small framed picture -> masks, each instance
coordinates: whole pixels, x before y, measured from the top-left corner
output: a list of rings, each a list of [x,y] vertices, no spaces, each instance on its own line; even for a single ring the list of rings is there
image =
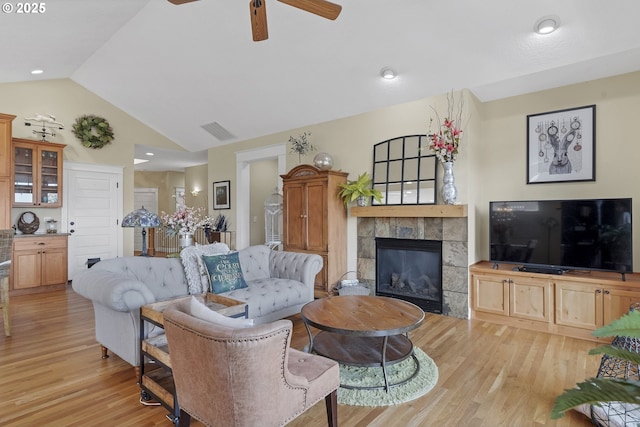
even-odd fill
[[[213,210],[224,209],[230,209],[230,181],[225,181],[213,182]]]
[[[527,184],[581,181],[595,181],[595,105],[536,114],[527,116]]]

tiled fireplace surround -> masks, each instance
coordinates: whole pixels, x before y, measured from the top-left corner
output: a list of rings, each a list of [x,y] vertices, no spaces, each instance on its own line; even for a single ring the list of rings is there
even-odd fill
[[[466,213],[461,217],[419,217],[407,217],[403,210],[401,216],[393,216],[394,212],[390,210],[382,214],[372,210],[380,207],[369,207],[365,208],[352,208],[352,216],[358,216],[357,233],[357,268],[361,275],[375,289],[375,237],[411,239],[422,239],[442,241],[442,255],[443,315],[466,319],[468,315],[468,229]],[[427,209],[427,215],[435,215],[432,210]],[[415,210],[411,212],[422,212]]]

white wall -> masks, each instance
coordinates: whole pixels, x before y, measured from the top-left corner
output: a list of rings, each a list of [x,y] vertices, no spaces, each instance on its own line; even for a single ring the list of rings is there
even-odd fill
[[[640,157],[640,145],[635,142],[635,119],[640,113],[640,72],[628,74],[481,104],[470,92],[465,91],[464,137],[460,149],[461,153],[455,168],[459,202],[469,204],[469,262],[488,257],[488,204],[490,200],[515,199],[601,197],[634,197],[635,212],[640,212],[640,187],[635,184],[634,174]],[[296,136],[304,131],[312,132],[311,141],[319,150],[330,153],[334,159],[334,169],[348,171],[351,179],[364,171],[371,172],[373,156],[372,148],[376,143],[397,136],[427,132],[432,105],[439,111],[446,111],[447,100],[444,95],[420,100],[329,122],[312,125],[209,150],[209,180],[233,179],[236,165],[228,160],[236,151],[279,143],[287,143],[289,136]],[[577,107],[596,103],[596,182],[526,185],[526,115]],[[356,218],[348,218],[348,269],[356,269]],[[634,266],[640,271],[640,243],[636,243],[634,250]],[[287,160],[288,170],[298,164],[297,155],[289,154]],[[310,153],[302,162],[311,163],[314,153]],[[635,236],[640,232],[640,226],[636,226]],[[232,207],[231,217],[236,217]]]
[[[506,200],[623,197],[632,197],[635,215],[634,240],[634,269],[640,272],[640,188],[637,184],[640,155],[640,145],[637,141],[636,125],[640,111],[640,72],[583,83],[487,103],[482,105],[483,115],[481,123],[481,146],[474,150],[474,181],[481,187],[474,193],[473,202],[476,213],[477,240],[475,250],[478,259],[486,259],[489,254],[488,208],[490,200]],[[595,160],[595,182],[584,182],[526,184],[526,115],[583,106],[596,104]]]
[[[123,166],[123,216],[133,209],[133,167],[134,147],[136,143],[168,149],[183,150],[175,143],[81,86],[69,79],[59,79],[30,82],[0,84],[0,112],[18,116],[13,122],[13,136],[19,138],[40,139],[32,133],[33,128],[24,125],[24,119],[39,113],[43,114],[48,113],[55,115],[57,120],[65,125],[65,129],[57,132],[57,136],[48,140],[67,145],[64,150],[64,160],[87,163]],[[114,131],[114,139],[112,143],[100,149],[92,149],[84,147],[71,131],[75,118],[85,114],[92,114],[103,117],[108,120]],[[133,229],[124,229],[123,254],[128,255],[133,253]],[[47,216],[59,219],[59,210],[47,208],[46,212],[37,213],[40,217]],[[12,216],[16,219],[24,209],[13,209]]]
[[[470,226],[470,261],[488,257],[488,201],[498,199],[574,198],[581,197],[634,197],[635,212],[640,212],[640,188],[635,183],[637,164],[640,159],[640,144],[636,143],[635,119],[640,113],[640,72],[628,74],[481,104],[470,92],[465,91],[465,133],[456,167],[456,181],[459,192],[459,202],[469,204]],[[0,84],[0,112],[19,115],[14,122],[14,136],[32,138],[31,129],[23,125],[23,118],[36,113],[51,113],[68,126],[55,141],[67,144],[64,155],[67,160],[89,163],[124,165],[124,211],[130,212],[133,201],[133,150],[136,143],[173,149],[181,149],[174,143],[107,102],[68,79],[22,83]],[[216,148],[209,150],[207,194],[211,201],[212,181],[231,180],[232,192],[235,187],[236,168],[235,155],[237,151],[277,144],[288,144],[289,136],[296,136],[305,131],[312,133],[311,140],[318,150],[330,153],[334,159],[334,169],[348,171],[352,179],[364,171],[372,172],[373,144],[400,135],[426,133],[432,106],[441,111],[446,110],[446,99],[444,95],[420,100],[333,121],[308,126]],[[526,185],[526,115],[596,104],[596,182]],[[113,143],[99,150],[88,149],[82,146],[69,130],[76,117],[87,112],[108,118],[114,129],[115,139]],[[356,219],[348,218],[348,269],[356,269]],[[125,254],[132,252],[133,233],[125,233]],[[640,271],[640,243],[636,243],[634,250],[634,266]],[[287,170],[298,164],[298,156],[290,153],[287,157]],[[225,212],[232,220],[237,216],[232,198],[232,208]],[[303,162],[311,163],[315,151],[303,158]],[[640,226],[635,226],[635,238],[640,232]]]

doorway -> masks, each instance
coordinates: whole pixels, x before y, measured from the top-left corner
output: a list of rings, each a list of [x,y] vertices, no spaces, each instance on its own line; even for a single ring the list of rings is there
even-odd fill
[[[250,246],[251,239],[250,235],[251,225],[251,165],[253,162],[271,159],[277,159],[277,188],[281,193],[282,185],[281,175],[286,173],[286,143],[270,146],[236,152],[236,179],[237,183],[236,190],[236,198],[237,202],[236,213],[236,249],[241,249]]]
[[[76,273],[88,267],[88,259],[93,258],[108,259],[122,256],[123,250],[123,234],[119,222],[121,217],[123,200],[122,185],[123,172],[121,167],[65,162],[63,173],[64,190],[63,195],[63,206],[61,210],[61,232],[68,232],[68,280],[72,280]]]
[[[250,245],[260,245],[266,243],[265,219],[265,211],[264,204],[266,199],[278,190],[278,177],[277,163],[276,159],[266,159],[252,162],[251,167],[251,185],[250,204],[251,216],[250,239]]]
[[[149,211],[158,214],[158,188],[134,188],[134,210],[143,207]],[[134,234],[134,251],[142,251],[142,230],[137,228],[136,227]]]

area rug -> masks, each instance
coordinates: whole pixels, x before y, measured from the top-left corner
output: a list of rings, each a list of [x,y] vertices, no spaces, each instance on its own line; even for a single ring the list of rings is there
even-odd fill
[[[395,405],[411,401],[424,395],[434,387],[438,380],[438,369],[434,361],[419,348],[415,348],[415,354],[420,364],[420,371],[417,376],[405,384],[390,388],[388,393],[383,389],[365,390],[349,389],[341,387],[338,390],[338,403],[345,405],[374,407]],[[341,383],[347,385],[368,386],[385,384],[382,369],[378,367],[366,368],[340,365],[340,375]],[[412,357],[399,363],[387,367],[387,376],[390,384],[401,382],[411,376],[415,369],[415,363]]]

